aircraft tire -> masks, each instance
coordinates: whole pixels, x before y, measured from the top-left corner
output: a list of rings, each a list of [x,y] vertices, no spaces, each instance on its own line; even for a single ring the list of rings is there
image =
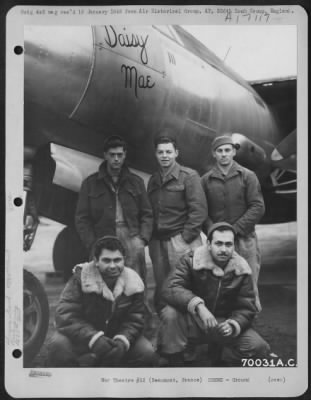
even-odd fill
[[[28,366],[30,363],[40,350],[46,336],[49,324],[49,305],[46,293],[41,283],[33,274],[24,269],[23,274],[24,281],[23,294],[24,327],[23,338],[24,366]]]
[[[71,227],[67,226],[59,233],[54,243],[53,252],[53,261],[54,267],[56,272],[62,272],[65,282],[69,279],[72,274],[72,270],[74,266],[80,263],[88,260],[87,252],[82,243],[75,229]]]

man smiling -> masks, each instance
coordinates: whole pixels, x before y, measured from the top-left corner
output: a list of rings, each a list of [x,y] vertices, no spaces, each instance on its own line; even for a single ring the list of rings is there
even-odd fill
[[[193,170],[180,165],[176,160],[179,154],[174,134],[171,130],[166,128],[159,133],[155,141],[155,155],[160,168],[150,178],[147,189],[154,215],[154,222],[152,238],[149,244],[149,249],[152,262],[156,286],[154,299],[157,312],[161,307],[161,292],[163,284],[170,271],[175,269],[176,264],[181,256],[189,250],[200,246],[202,242],[200,237],[201,227],[207,215],[205,197],[200,182],[199,175]]]
[[[182,366],[187,347],[205,343],[210,343],[212,349],[219,347],[221,352],[220,359],[225,366],[240,366],[243,358],[267,357],[270,351],[269,345],[252,329],[251,325],[256,313],[255,298],[250,268],[246,261],[234,251],[235,229],[224,221],[211,226],[208,232],[208,240],[206,244],[186,254],[180,261],[175,272],[171,273],[164,291],[163,296],[168,304],[161,312],[160,317],[161,321],[159,337],[158,350],[163,356],[169,360],[171,366]]]
[[[136,366],[153,366],[156,361],[156,357],[151,344],[142,334],[144,323],[144,284],[136,272],[124,265],[125,250],[121,243],[116,237],[108,236],[96,241],[94,248],[94,257],[91,262],[77,265],[71,278],[64,289],[56,310],[56,330],[49,347],[49,366],[54,367],[68,367],[119,366],[123,365]]]

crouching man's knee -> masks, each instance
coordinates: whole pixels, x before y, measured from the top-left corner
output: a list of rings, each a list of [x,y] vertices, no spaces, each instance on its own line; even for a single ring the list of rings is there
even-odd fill
[[[146,367],[150,367],[157,366],[158,357],[150,341],[145,338],[146,337],[141,336],[137,340],[133,347],[127,355],[127,366]]]
[[[77,358],[73,350],[73,347],[71,342],[67,337],[56,331],[52,337],[50,342],[48,346],[48,367],[73,367],[78,366]]]
[[[158,351],[162,353],[174,353],[183,351],[187,343],[188,330],[187,327],[187,316],[174,308],[169,306],[165,306],[161,311],[160,318],[160,326],[158,338]]]
[[[175,323],[179,318],[179,314],[180,314],[176,309],[172,307],[167,305],[161,310],[160,317],[161,321],[167,323]]]
[[[252,329],[248,329],[248,330],[244,332],[230,345],[224,347],[223,352],[222,358],[225,363],[231,365],[240,365],[242,359],[251,358],[265,358],[269,356],[270,350],[270,346],[257,332]]]

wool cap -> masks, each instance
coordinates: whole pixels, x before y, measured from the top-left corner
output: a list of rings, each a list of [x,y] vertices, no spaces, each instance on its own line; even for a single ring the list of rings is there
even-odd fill
[[[230,224],[226,222],[220,222],[213,224],[209,229],[207,235],[208,238],[210,238],[210,237],[214,231],[219,230],[221,228],[227,228],[227,230],[231,230],[233,233],[235,237],[236,233],[236,232],[233,226]]]
[[[212,150],[215,151],[217,147],[222,146],[220,145],[231,144],[233,146],[235,146],[231,136],[223,135],[215,138],[212,143]]]

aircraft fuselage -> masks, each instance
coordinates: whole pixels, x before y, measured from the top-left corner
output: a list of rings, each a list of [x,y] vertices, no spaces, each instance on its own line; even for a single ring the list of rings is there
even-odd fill
[[[32,26],[25,29],[25,147],[39,149],[52,142],[97,157],[102,157],[102,145],[106,137],[115,134],[124,137],[128,144],[128,162],[131,167],[151,174],[156,168],[153,144],[153,139],[161,127],[172,127],[176,132],[181,163],[195,169],[201,174],[207,171],[213,163],[210,146],[215,136],[228,132],[235,132],[239,145],[236,160],[256,172],[264,187],[271,171],[270,156],[276,144],[280,142],[281,136],[271,112],[259,95],[241,78],[228,68],[214,55],[179,27],[159,26],[104,26],[54,27]]]

